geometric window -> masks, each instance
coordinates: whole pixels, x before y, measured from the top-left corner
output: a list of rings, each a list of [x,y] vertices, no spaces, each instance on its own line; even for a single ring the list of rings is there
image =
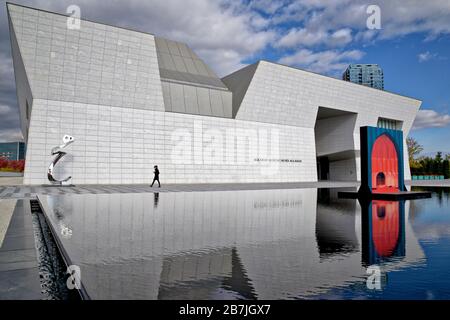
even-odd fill
[[[402,121],[399,121],[380,117],[378,120],[377,127],[389,129],[400,130],[402,126]]]

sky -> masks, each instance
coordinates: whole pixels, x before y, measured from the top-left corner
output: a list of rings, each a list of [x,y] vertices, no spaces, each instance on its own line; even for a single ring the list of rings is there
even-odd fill
[[[385,90],[416,98],[423,101],[410,135],[424,147],[423,155],[432,155],[436,152],[450,153],[450,0],[372,0],[368,1],[352,0],[255,0],[118,0],[106,1],[84,0],[54,0],[12,1],[13,2],[55,12],[65,13],[69,5],[78,5],[81,10],[81,18],[134,29],[187,43],[198,55],[206,61],[219,76],[224,76],[248,64],[262,59],[277,62],[339,78],[349,63],[377,63],[384,69]],[[0,141],[15,141],[22,138],[20,131],[5,1],[1,0],[0,17]],[[377,16],[372,5],[379,7],[379,20],[374,20]],[[368,19],[372,27],[379,21],[379,28],[368,28]]]

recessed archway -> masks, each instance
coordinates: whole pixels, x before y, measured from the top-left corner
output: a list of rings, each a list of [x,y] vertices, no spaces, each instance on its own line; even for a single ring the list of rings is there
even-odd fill
[[[323,107],[318,108],[315,126],[315,134],[318,180],[353,181],[357,180],[356,152],[354,141],[354,134],[357,116],[356,113],[335,109]]]

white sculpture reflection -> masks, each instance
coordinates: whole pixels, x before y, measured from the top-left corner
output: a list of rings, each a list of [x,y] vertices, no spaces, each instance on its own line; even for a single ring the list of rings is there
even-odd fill
[[[72,233],[73,233],[71,228],[68,226],[61,223],[60,227],[61,229],[61,234],[64,238],[69,239],[72,237]]]
[[[47,171],[47,175],[48,179],[51,183],[56,184],[62,185],[63,182],[66,182],[71,179],[71,176],[68,177],[64,179],[59,180],[55,178],[53,174],[54,172],[54,168],[57,163],[60,159],[65,156],[67,152],[61,151],[70,144],[74,142],[74,138],[72,136],[68,135],[64,135],[63,140],[63,144],[57,147],[55,147],[51,150],[51,154],[56,156],[50,164]]]

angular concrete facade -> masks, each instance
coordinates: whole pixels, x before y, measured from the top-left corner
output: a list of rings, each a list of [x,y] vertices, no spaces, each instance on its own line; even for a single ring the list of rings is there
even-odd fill
[[[326,178],[334,180],[359,180],[359,127],[366,125],[376,126],[380,118],[393,120],[406,136],[410,129],[421,102],[414,99],[265,61],[259,61],[221,79],[185,44],[156,37],[150,34],[82,20],[79,29],[69,29],[67,16],[11,4],[7,4],[12,49],[23,134],[28,142],[24,184],[47,184],[46,170],[51,159],[50,150],[60,144],[63,134],[73,135],[76,141],[66,149],[68,153],[56,167],[56,176],[72,175],[74,184],[119,183],[150,183],[154,164],[159,165],[162,183],[290,182],[318,180],[318,161],[326,158],[327,168]],[[406,180],[410,177],[408,163],[405,163]]]

